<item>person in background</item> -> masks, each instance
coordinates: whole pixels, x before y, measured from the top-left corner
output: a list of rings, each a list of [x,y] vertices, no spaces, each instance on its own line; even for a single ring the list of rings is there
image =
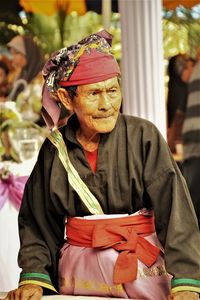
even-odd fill
[[[153,300],[157,299],[192,300],[199,299],[200,287],[200,237],[197,220],[189,193],[183,177],[173,158],[166,142],[158,130],[151,122],[137,117],[120,114],[122,97],[119,82],[120,72],[119,67],[112,53],[112,35],[104,30],[86,37],[77,44],[53,53],[45,65],[43,71],[45,82],[43,90],[43,105],[42,112],[51,133],[41,147],[37,162],[27,182],[19,214],[19,231],[21,244],[19,255],[19,265],[22,269],[18,288],[8,293],[6,300],[40,300],[43,294],[59,293],[65,295],[81,295]],[[64,127],[57,127],[60,114],[60,102],[64,105],[71,115]]]
[[[185,120],[184,120],[182,133],[183,139],[183,159],[182,170],[188,186],[197,216],[200,227],[200,194],[199,189],[200,167],[200,46],[197,52],[197,61],[195,65],[189,82],[188,91],[188,98],[186,110]]]
[[[13,81],[13,85],[11,93],[9,95],[9,101],[16,101],[17,97],[20,92],[24,90],[29,83],[36,78],[41,71],[43,67],[45,62],[44,55],[40,47],[36,44],[31,36],[16,35],[7,45],[12,56],[12,60],[15,71],[15,77]]]
[[[169,59],[168,72],[169,78],[168,87],[167,110],[167,117],[168,125],[167,123],[168,131],[167,138],[169,146],[172,152],[172,153],[176,153],[176,144],[182,144],[182,139],[181,134],[182,126],[185,114],[185,110],[187,101],[188,91],[188,82],[191,75],[192,70],[194,63],[193,59],[189,57],[185,54],[179,54]]]
[[[0,102],[5,102],[10,90],[10,86],[8,80],[9,68],[6,63],[2,60],[0,60]]]

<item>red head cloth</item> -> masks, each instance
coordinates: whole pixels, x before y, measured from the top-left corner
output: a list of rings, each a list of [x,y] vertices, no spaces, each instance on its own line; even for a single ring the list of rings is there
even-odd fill
[[[51,57],[44,66],[43,73],[45,80],[43,91],[43,101],[42,114],[49,128],[53,128],[58,122],[60,114],[60,110],[56,93],[59,87],[89,84],[98,82],[112,78],[120,75],[120,71],[119,66],[113,55],[111,49],[112,37],[113,36],[104,30],[100,32],[89,36],[84,39],[77,44],[53,53]]]
[[[89,53],[86,51],[82,54],[79,60],[79,62],[77,66],[74,70],[70,78],[65,81],[63,80],[59,82],[60,87],[61,86],[66,86],[81,85],[94,83],[106,80],[114,77],[119,75],[120,73],[119,67],[118,64],[112,55],[109,55],[106,53],[96,51],[96,49],[91,49]]]

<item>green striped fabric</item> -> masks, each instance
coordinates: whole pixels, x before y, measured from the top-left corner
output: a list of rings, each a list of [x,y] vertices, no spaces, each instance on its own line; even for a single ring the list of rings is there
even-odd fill
[[[180,292],[184,291],[188,291],[195,292],[200,294],[200,280],[192,279],[183,278],[179,278],[177,279],[172,279],[171,286],[172,284],[172,293]]]
[[[64,142],[62,135],[59,131],[59,130],[55,129],[49,136],[49,139],[54,145],[58,150],[60,159],[67,172],[68,176],[68,179],[70,184],[77,193],[85,205],[92,214],[96,215],[100,214],[104,214],[102,209],[98,201],[95,197],[90,191],[84,182],[83,182],[78,173],[72,164],[69,158],[66,144]]]
[[[23,273],[20,275],[19,286],[25,285],[28,284],[33,284],[38,285],[45,288],[49,289],[55,292],[56,293],[58,293],[54,287],[49,276],[49,275],[41,273],[33,272],[26,272],[28,273]]]

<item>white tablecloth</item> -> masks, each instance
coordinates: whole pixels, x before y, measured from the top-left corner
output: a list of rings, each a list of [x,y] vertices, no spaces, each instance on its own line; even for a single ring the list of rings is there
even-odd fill
[[[17,258],[19,247],[18,224],[17,225],[18,212],[11,202],[10,202],[8,198],[4,205],[0,210],[0,271],[0,292],[5,292],[15,288],[19,285],[18,284],[20,270],[17,263]],[[35,160],[30,160],[19,164],[11,162],[0,162],[0,169],[3,167],[8,166],[9,169],[13,174],[21,176],[26,175],[30,175],[32,169],[35,163]]]
[[[71,299],[76,300],[87,300],[85,299],[92,300],[103,300],[107,299],[108,300],[113,299],[113,300],[117,299],[121,300],[126,298],[111,298],[101,297],[85,296],[77,296],[65,295],[67,296],[63,295],[56,295],[54,296],[43,296],[42,299],[45,300],[67,300]],[[3,292],[0,292],[0,299],[2,299],[6,297],[7,293]]]
[[[85,299],[94,300],[104,300],[109,299],[107,300],[113,299],[118,300],[116,299],[121,300],[125,298],[110,298],[102,297],[86,296],[79,296],[63,295],[54,295],[56,296],[52,295],[54,296],[43,296],[42,299],[45,300],[71,300],[69,299],[74,300],[87,300]],[[5,298],[5,297],[7,293],[3,292],[0,292],[0,299]]]

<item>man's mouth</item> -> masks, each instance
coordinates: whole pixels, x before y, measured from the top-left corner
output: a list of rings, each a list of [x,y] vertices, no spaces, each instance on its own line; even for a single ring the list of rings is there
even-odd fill
[[[113,116],[113,114],[108,114],[106,115],[101,115],[93,116],[94,119],[105,119]]]

